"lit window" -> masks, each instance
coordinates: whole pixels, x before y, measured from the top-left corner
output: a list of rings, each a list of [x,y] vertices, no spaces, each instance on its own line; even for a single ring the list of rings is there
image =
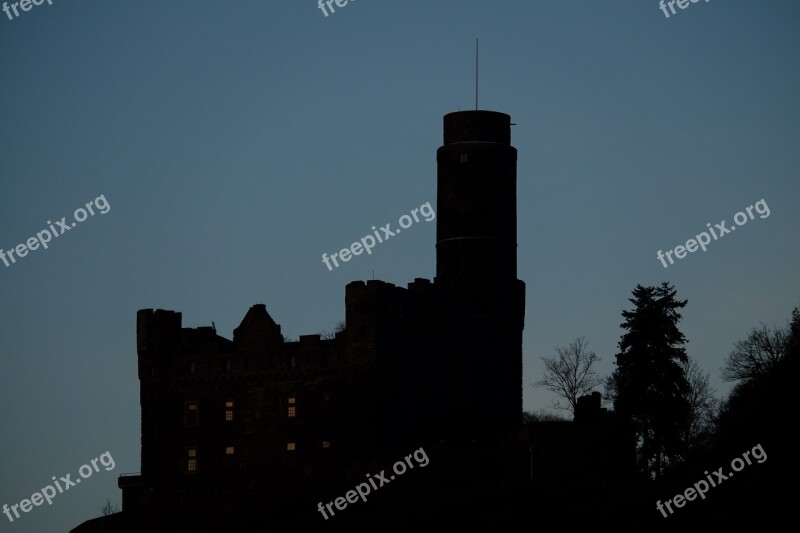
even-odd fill
[[[235,449],[233,446],[227,446],[225,450],[226,455],[234,455]]]
[[[185,425],[189,427],[198,426],[198,401],[187,401],[185,405]]]
[[[331,445],[329,441],[323,441],[322,443],[322,447],[323,449],[327,449],[330,448]]]
[[[225,402],[225,421],[229,422],[233,421],[234,417],[234,400],[229,400]]]
[[[187,472],[197,472],[197,458],[196,460],[197,453],[197,449],[187,449],[187,457],[186,468]]]
[[[288,399],[288,404],[292,405],[296,403],[296,399],[295,397],[291,397],[289,398]]]
[[[288,399],[288,409],[287,411],[288,417],[292,418],[296,416],[296,399],[295,397],[291,397],[289,398]]]
[[[296,443],[294,442],[288,442],[287,445],[287,451],[295,451],[296,447]]]
[[[460,156],[460,163],[467,163],[468,161],[468,154],[464,153],[461,153]]]

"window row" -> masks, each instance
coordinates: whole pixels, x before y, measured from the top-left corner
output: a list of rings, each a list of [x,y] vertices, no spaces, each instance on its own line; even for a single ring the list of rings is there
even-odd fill
[[[193,427],[198,425],[199,419],[199,401],[195,400],[193,401],[185,401],[185,427]],[[234,420],[234,400],[226,400],[224,403],[224,421],[231,422]]]
[[[188,473],[192,473],[197,472],[198,468],[197,455],[197,448],[190,448],[186,450],[185,467],[185,471]],[[225,456],[231,456],[235,454],[235,446],[225,446]]]
[[[188,448],[186,451],[185,461],[184,462],[185,472],[190,473],[194,473],[198,471],[198,452],[197,448]],[[297,443],[293,441],[286,442],[286,451],[297,451]],[[226,456],[230,456],[235,455],[235,446],[226,446],[224,452]],[[331,442],[326,440],[321,442],[321,449],[327,449],[331,448]]]
[[[199,400],[185,401],[185,427],[191,427],[197,426],[199,422]],[[224,422],[234,422],[234,400],[225,400]],[[288,397],[286,414],[288,418],[295,418],[297,415],[297,404],[296,397]],[[326,394],[323,399],[328,400],[328,395]]]
[[[187,371],[190,374],[196,374],[197,370],[197,366],[196,361],[189,361]],[[224,372],[231,372],[231,360],[227,358],[224,362]]]
[[[297,447],[297,443],[292,441],[288,441],[290,442],[287,442],[286,450],[289,451],[296,451]],[[321,442],[321,448],[324,449],[329,449],[331,446],[331,442],[326,440]]]
[[[187,366],[184,367],[186,372],[193,375],[197,373],[197,365],[196,361],[189,361]],[[228,373],[231,372],[232,365],[231,359],[225,359],[223,364],[224,372]],[[289,364],[290,368],[296,368],[297,364],[296,355],[289,355]],[[244,368],[247,369],[249,368],[249,363],[247,359],[244,359]]]

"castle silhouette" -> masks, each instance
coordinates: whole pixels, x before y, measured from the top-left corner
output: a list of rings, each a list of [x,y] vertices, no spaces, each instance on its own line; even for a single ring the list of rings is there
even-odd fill
[[[510,143],[511,124],[509,114],[477,110],[453,112],[444,116],[444,142],[437,152],[436,275],[433,281],[417,278],[404,288],[379,280],[350,282],[345,289],[345,323],[333,336],[301,335],[298,341],[288,342],[264,304],[253,305],[228,340],[211,327],[183,328],[179,311],[143,309],[137,312],[137,344],[141,410],[141,473],[118,478],[123,494],[123,513],[87,522],[73,531],[138,531],[155,525],[178,524],[192,531],[235,531],[304,509],[313,513],[326,494],[336,493],[424,445],[445,475],[460,475],[466,464],[478,465],[477,457],[491,457],[492,465],[474,468],[490,478],[527,479],[533,468],[533,437],[520,429],[522,406],[522,337],[525,309],[525,284],[517,278],[516,150]],[[601,414],[599,394],[582,399],[583,418],[595,422]],[[545,430],[553,452],[561,454],[563,429]],[[538,461],[537,470],[546,473],[549,460]]]

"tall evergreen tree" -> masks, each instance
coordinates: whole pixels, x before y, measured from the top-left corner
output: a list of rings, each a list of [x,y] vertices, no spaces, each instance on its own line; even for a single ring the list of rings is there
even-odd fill
[[[616,368],[609,380],[608,387],[618,416],[629,424],[637,437],[639,469],[653,479],[661,476],[667,467],[681,458],[684,452],[682,434],[689,420],[691,409],[688,399],[690,388],[684,369],[688,359],[684,345],[688,341],[677,327],[681,316],[679,312],[688,302],[675,299],[676,290],[665,281],[660,287],[645,287],[637,285],[630,300],[635,309],[621,312],[625,321],[620,326],[627,331],[619,342],[619,352],[616,356]]]
[[[800,307],[794,307],[792,314],[792,318],[789,325],[789,345],[787,355],[788,366],[787,370],[793,371],[797,369],[798,361],[800,357]]]

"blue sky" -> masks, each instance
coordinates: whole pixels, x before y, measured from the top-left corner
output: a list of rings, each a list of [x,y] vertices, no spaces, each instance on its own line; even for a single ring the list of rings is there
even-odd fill
[[[352,280],[376,278],[400,285],[435,274],[435,222],[422,222],[331,272],[319,260],[426,202],[436,203],[436,150],[442,143],[442,115],[474,106],[474,39],[481,39],[480,107],[512,115],[512,144],[518,149],[519,277],[528,284],[524,339],[524,407],[530,411],[549,407],[554,397],[527,384],[541,377],[541,357],[582,334],[602,359],[600,373],[611,373],[624,309],[635,285],[670,281],[688,302],[681,325],[691,354],[723,392],[718,370],[733,344],[761,321],[782,326],[798,303],[798,170],[800,166],[800,4],[787,1],[716,1],[695,3],[667,19],[655,1],[357,1],[326,18],[312,0],[262,2],[53,0],[10,20],[0,12],[0,246],[7,251],[102,194],[111,206],[8,267],[0,263],[0,504],[13,504],[108,450],[116,461],[115,471],[101,472],[12,524],[0,515],[0,532],[65,531],[96,515],[107,497],[120,502],[116,476],[139,470],[139,412],[134,317],[140,307],[181,310],[185,327],[212,325],[229,338],[251,304],[263,302],[289,337],[329,330],[344,317],[344,286]],[[655,252],[672,248],[763,198],[771,216],[753,221],[665,269]]]

